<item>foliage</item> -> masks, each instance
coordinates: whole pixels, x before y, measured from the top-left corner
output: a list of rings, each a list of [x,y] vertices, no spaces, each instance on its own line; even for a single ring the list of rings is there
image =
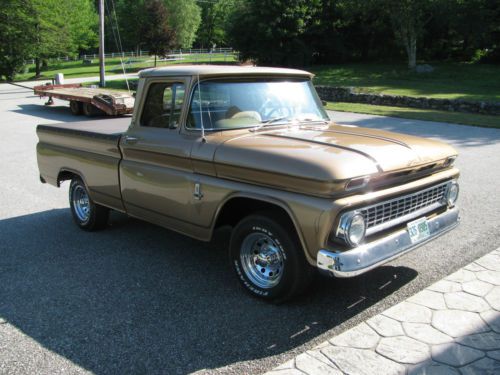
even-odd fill
[[[313,52],[308,41],[308,31],[314,24],[320,8],[321,0],[254,0],[246,2],[242,2],[235,13],[231,22],[230,31],[233,46],[242,52],[242,57],[255,59],[259,64],[276,65],[303,65],[309,63]]]
[[[227,29],[230,36],[230,44],[238,48],[244,58],[278,65],[282,64],[321,63],[337,63],[343,61],[402,60],[405,55],[409,67],[413,68],[419,60],[439,60],[472,61],[473,59],[492,62],[500,60],[500,2],[496,0],[340,0],[294,1],[288,2],[281,0],[243,0],[229,18],[231,22]]]
[[[175,36],[168,23],[168,16],[166,7],[162,0],[146,0],[145,7],[145,17],[141,32],[146,48],[148,48],[150,53],[155,56],[155,67],[156,65],[156,56],[165,56],[168,50],[173,44]]]
[[[115,39],[119,32],[122,43],[124,49],[131,51],[138,51],[144,43],[143,35],[140,32],[143,27],[144,20],[146,16],[144,0],[115,0],[111,2],[107,0],[105,3],[106,13],[106,45],[113,46],[115,51],[119,51],[120,47]],[[115,16],[118,24],[116,26]],[[117,8],[113,7],[114,4]]]
[[[24,60],[30,55],[31,49],[34,42],[32,35],[26,32],[26,28],[32,27],[32,23],[31,14],[32,10],[29,1],[4,0],[0,9],[0,79],[3,75],[7,80],[13,80],[15,76],[22,68],[24,64]]]
[[[32,55],[36,62],[36,76],[39,76],[41,67],[42,60],[61,55],[72,55],[80,50],[89,48],[97,42],[96,32],[97,22],[95,11],[90,0],[69,0],[62,2],[58,0],[30,0],[31,5],[33,10],[32,14],[33,20],[32,27],[24,31],[30,33],[34,36]]]
[[[201,24],[197,34],[196,44],[203,48],[211,48],[215,46],[228,46],[228,37],[226,31],[228,27],[229,18],[239,4],[239,0],[215,0],[213,1],[200,2],[199,5],[201,9]]]
[[[182,48],[190,48],[194,42],[201,20],[200,9],[195,0],[164,0],[166,7],[169,12],[169,26],[175,31],[176,37],[176,46]]]
[[[141,32],[146,26],[148,16],[146,10],[148,0],[106,0],[106,30],[110,30],[116,29],[115,12],[118,25],[118,31],[114,30],[116,35],[119,30],[121,37],[123,50],[138,50],[145,47],[145,41],[144,36]],[[174,47],[190,48],[195,40],[201,18],[200,13],[200,9],[195,0],[161,0],[167,11],[169,28],[174,33],[175,37],[171,46]],[[119,51],[120,47],[115,40],[113,34],[107,31],[107,45],[115,46],[115,50]]]

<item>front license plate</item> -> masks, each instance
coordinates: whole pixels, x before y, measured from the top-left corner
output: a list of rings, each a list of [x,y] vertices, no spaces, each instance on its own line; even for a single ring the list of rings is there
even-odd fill
[[[430,236],[429,226],[426,217],[421,218],[416,220],[408,223],[407,227],[411,242],[416,243],[426,239]]]

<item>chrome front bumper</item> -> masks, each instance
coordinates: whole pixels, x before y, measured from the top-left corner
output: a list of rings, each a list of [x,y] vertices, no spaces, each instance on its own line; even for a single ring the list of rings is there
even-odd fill
[[[428,220],[430,235],[426,240],[412,244],[407,229],[402,229],[387,236],[344,252],[335,252],[324,250],[319,251],[317,257],[317,266],[320,271],[329,275],[341,278],[353,277],[366,272],[400,256],[435,238],[453,228],[459,223],[459,211],[457,207],[447,210],[447,211]]]

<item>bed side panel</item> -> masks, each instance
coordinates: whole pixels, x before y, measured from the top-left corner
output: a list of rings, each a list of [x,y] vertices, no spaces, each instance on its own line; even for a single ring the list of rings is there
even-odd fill
[[[48,126],[38,126],[37,131],[39,139],[37,146],[37,155],[38,165],[41,177],[51,184],[58,187],[58,176],[61,171],[67,171],[74,172],[80,175],[86,184],[92,199],[97,203],[123,211],[124,209],[121,199],[119,184],[118,168],[121,156],[118,146],[120,134],[103,134],[79,132]]]

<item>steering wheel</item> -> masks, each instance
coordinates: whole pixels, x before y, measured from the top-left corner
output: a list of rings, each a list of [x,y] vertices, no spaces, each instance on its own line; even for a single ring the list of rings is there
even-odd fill
[[[274,96],[276,97],[271,98],[267,98],[263,104],[259,107],[258,111],[261,116],[263,120],[268,120],[275,117],[285,117],[291,115],[291,111],[288,107],[284,107],[278,97]]]

